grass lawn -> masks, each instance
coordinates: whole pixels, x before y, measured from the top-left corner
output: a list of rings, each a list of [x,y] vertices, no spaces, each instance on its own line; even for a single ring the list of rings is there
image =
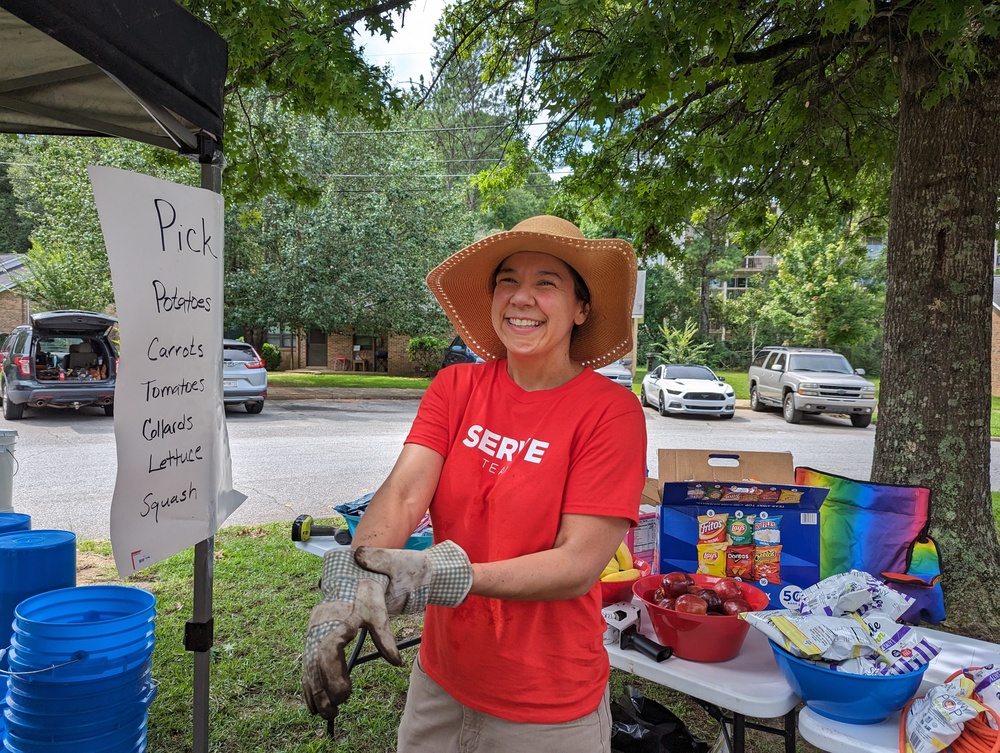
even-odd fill
[[[425,389],[431,380],[425,377],[405,377],[348,372],[338,373],[325,373],[283,372],[268,372],[268,382],[272,385],[282,385],[292,387],[355,388],[398,388]]]
[[[301,694],[301,652],[310,610],[319,599],[320,558],[295,549],[289,537],[289,523],[223,528],[216,536],[213,595],[215,632],[210,684],[210,750],[214,753],[384,753],[395,750],[396,731],[405,700],[410,664],[418,649],[403,650],[404,667],[396,668],[379,659],[356,666],[352,674],[354,689],[348,702],[340,709],[333,738],[327,736],[325,720],[309,714]],[[131,577],[123,583],[148,590],[157,597],[156,638],[151,675],[158,684],[158,696],[150,706],[147,737],[148,753],[174,753],[192,748],[193,655],[183,649],[184,624],[192,615],[193,550],[184,551]],[[678,714],[699,738],[713,743],[719,725],[699,706],[684,695],[612,669],[612,698],[621,697],[625,684],[634,685]],[[88,573],[78,584],[117,582],[109,542],[80,542],[78,560]],[[779,753],[783,748],[775,737],[748,729],[748,749],[757,753]],[[393,626],[398,639],[417,635],[423,626],[419,617],[393,618]],[[798,750],[816,750],[802,743]]]
[[[404,703],[409,671],[416,647],[403,651],[404,666],[398,669],[379,659],[356,666],[352,676],[354,691],[337,718],[334,737],[327,737],[325,721],[308,713],[301,692],[301,651],[310,609],[319,601],[320,558],[296,549],[289,537],[290,523],[222,528],[216,536],[213,591],[215,635],[211,666],[210,749],[213,753],[383,753],[394,750],[396,730]],[[123,581],[117,579],[108,541],[79,541],[78,545],[79,583],[123,583],[145,589],[157,596],[156,638],[151,675],[158,684],[158,695],[149,708],[148,753],[173,753],[191,749],[193,674],[193,655],[183,649],[184,626],[192,614],[193,549],[182,552]],[[673,710],[687,723],[696,737],[711,743],[718,733],[718,724],[691,698],[612,668],[612,698],[620,697],[624,686],[630,683]],[[777,737],[748,729],[748,750],[758,753],[779,753],[784,749]],[[402,617],[392,620],[398,640],[417,635],[423,626],[419,617]],[[993,493],[994,518],[1000,518],[1000,493]],[[817,750],[799,739],[798,751],[811,752]],[[774,727],[780,720],[760,720]]]

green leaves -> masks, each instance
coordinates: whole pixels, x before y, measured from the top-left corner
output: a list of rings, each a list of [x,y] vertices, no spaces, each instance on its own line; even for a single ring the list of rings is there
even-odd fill
[[[673,329],[668,326],[666,320],[658,329],[663,341],[655,341],[650,344],[656,353],[660,354],[665,362],[672,363],[691,363],[698,364],[703,362],[706,353],[712,349],[709,342],[696,342],[695,337],[698,332],[698,327],[692,319],[688,319],[682,329]]]

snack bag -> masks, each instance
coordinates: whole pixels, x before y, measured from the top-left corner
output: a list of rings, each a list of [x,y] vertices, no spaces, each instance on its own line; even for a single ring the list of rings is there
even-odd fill
[[[996,661],[981,667],[968,669],[968,673],[972,678],[975,684],[974,690],[982,704],[990,708],[1000,715],[1000,655]],[[997,729],[997,720],[991,715],[987,713],[986,718],[992,728]]]
[[[736,578],[746,581],[752,581],[754,574],[754,546],[731,546],[726,549],[725,554],[725,575],[729,577]]]
[[[697,516],[698,522],[698,544],[723,544],[727,543],[727,529],[728,515],[725,513],[718,513],[709,515],[701,515]]]
[[[797,609],[804,614],[823,614],[831,616],[840,616],[854,612],[872,601],[872,597],[865,574],[854,571],[831,576],[803,590],[798,600]]]
[[[782,583],[780,575],[780,560],[781,546],[763,546],[757,545],[754,550],[754,579],[774,585],[778,585]]]
[[[928,663],[940,652],[940,647],[926,640],[919,631],[907,626],[895,623],[890,616],[883,613],[871,611],[863,614],[855,614],[854,618],[864,627],[871,637],[879,656],[886,665],[885,675],[905,674],[916,670]]]
[[[781,515],[770,515],[765,512],[755,518],[753,525],[753,543],[758,546],[779,545],[781,541],[780,528],[782,517]]]
[[[730,543],[735,546],[742,546],[753,545],[753,540],[755,515],[730,514],[727,519],[727,532]]]
[[[803,615],[790,612],[786,614],[775,615],[771,621],[798,650],[803,655],[810,658],[821,658],[828,661],[836,661],[868,655],[875,653],[875,646],[869,634],[864,628],[849,617],[831,617],[820,615]]]
[[[916,699],[908,711],[905,726],[907,749],[908,753],[937,753],[947,747],[959,737],[964,729],[965,722],[974,718],[984,710],[983,706],[970,697],[973,691],[973,680],[963,675],[946,683],[931,688],[924,697]]]
[[[726,575],[726,565],[727,561],[726,552],[726,544],[712,543],[714,544],[701,544],[697,545],[697,553],[698,559],[696,572],[702,574],[723,577]]]

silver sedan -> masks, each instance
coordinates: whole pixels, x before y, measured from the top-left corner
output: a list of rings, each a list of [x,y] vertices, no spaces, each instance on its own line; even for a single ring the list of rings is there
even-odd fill
[[[665,364],[656,367],[643,378],[640,393],[641,405],[657,408],[661,415],[681,414],[704,415],[715,415],[725,419],[733,418],[735,411],[735,394],[732,386],[727,384],[708,367],[690,364]]]

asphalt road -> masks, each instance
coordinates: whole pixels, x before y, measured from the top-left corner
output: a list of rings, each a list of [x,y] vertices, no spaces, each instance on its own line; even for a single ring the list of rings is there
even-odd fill
[[[226,524],[248,524],[293,520],[299,513],[328,518],[334,506],[374,490],[391,469],[416,411],[416,399],[316,400],[270,400],[261,414],[251,415],[236,407],[227,412],[235,488],[249,496]],[[61,411],[27,411],[23,420],[1,424],[18,431],[15,452],[17,467],[13,482],[13,508],[32,515],[33,527],[72,530],[82,539],[108,538],[110,509],[117,468],[113,421],[96,408],[72,413]],[[740,409],[731,421],[690,417],[662,417],[647,407],[648,463],[651,475],[656,475],[658,448],[791,451],[794,463],[861,479],[869,478],[875,428],[855,429],[844,419],[820,417],[793,426],[784,422],[779,413],[755,413]],[[992,467],[993,489],[1000,488],[1000,455],[995,451]]]

